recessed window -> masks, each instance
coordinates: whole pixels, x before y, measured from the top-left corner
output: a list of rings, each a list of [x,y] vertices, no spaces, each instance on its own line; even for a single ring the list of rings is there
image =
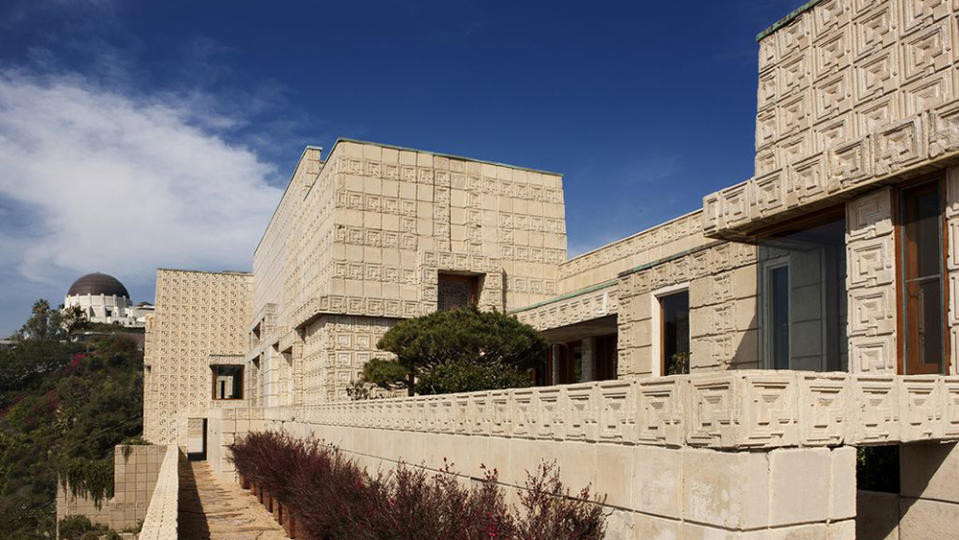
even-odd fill
[[[943,274],[943,259],[941,186],[939,182],[932,182],[902,191],[900,200],[902,221],[900,225],[901,291],[903,346],[903,366],[905,374],[922,374],[943,373],[945,364],[945,320]]]
[[[480,275],[470,275],[446,273],[439,273],[438,278],[438,310],[443,311],[457,308],[477,303],[479,299],[480,281]]]
[[[846,322],[847,318],[845,230],[844,208],[840,207],[790,224],[761,239],[758,244],[758,288],[760,303],[759,318],[762,364],[770,368],[817,371],[845,371],[847,362]]]
[[[661,371],[664,375],[689,374],[689,299],[688,290],[677,292],[659,297],[661,332]]]
[[[211,366],[213,387],[213,400],[232,400],[243,399],[243,383],[244,367],[241,365],[218,365]]]

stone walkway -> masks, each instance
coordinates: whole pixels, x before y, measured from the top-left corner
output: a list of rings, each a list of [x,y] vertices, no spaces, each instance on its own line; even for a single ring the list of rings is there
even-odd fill
[[[208,464],[203,461],[188,461],[181,456],[179,471],[180,492],[179,509],[179,539],[184,540],[277,540],[288,539],[282,528],[249,491],[241,490],[237,483],[226,484],[215,479]]]

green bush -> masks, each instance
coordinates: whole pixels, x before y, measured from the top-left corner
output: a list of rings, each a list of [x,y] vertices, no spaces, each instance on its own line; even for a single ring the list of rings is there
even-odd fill
[[[67,516],[60,520],[59,525],[59,531],[61,540],[98,540],[102,537],[106,537],[107,540],[119,540],[120,536],[106,525],[98,524],[93,524],[88,517],[80,515]]]
[[[423,316],[399,322],[383,335],[377,346],[396,355],[396,362],[380,359],[369,361],[364,368],[363,382],[389,389],[406,388],[409,393],[430,394],[494,389],[531,385],[529,370],[544,362],[547,343],[538,331],[513,317],[502,313],[481,311],[474,305],[452,310],[439,311]]]

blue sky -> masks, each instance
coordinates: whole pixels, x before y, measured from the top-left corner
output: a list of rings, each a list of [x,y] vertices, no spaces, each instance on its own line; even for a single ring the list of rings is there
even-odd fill
[[[632,2],[264,2],[73,0],[7,0],[0,4],[0,281],[0,336],[14,331],[26,317],[33,300],[43,296],[58,305],[73,278],[90,271],[111,272],[127,285],[135,300],[153,300],[155,268],[248,269],[257,240],[304,145],[330,147],[337,136],[382,142],[561,172],[564,176],[570,255],[578,254],[701,206],[702,195],[752,176],[757,50],[755,34],[803,2],[799,0],[733,0],[674,3]]]

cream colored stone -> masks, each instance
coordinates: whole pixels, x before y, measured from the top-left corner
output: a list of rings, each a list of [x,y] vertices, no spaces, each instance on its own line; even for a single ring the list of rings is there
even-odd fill
[[[900,506],[899,538],[903,540],[922,539],[937,539],[950,540],[959,539],[959,530],[956,526],[959,521],[959,505],[953,503],[924,499],[901,498]]]
[[[767,456],[763,453],[737,452],[724,452],[709,450],[688,449],[683,451],[683,505],[684,517],[689,520],[729,529],[744,529],[768,525],[770,507],[770,489]]]
[[[811,494],[820,492],[831,485],[832,463],[830,450],[823,448],[817,449],[777,449],[769,453],[771,495],[770,510],[770,525],[779,526],[822,521],[830,519],[831,496],[811,496]],[[831,495],[837,495],[834,490]],[[845,490],[840,495],[846,495]]]
[[[641,513],[679,519],[682,515],[683,487],[683,453],[673,449],[659,448],[647,446],[638,446],[633,450],[634,456],[632,508]]]

